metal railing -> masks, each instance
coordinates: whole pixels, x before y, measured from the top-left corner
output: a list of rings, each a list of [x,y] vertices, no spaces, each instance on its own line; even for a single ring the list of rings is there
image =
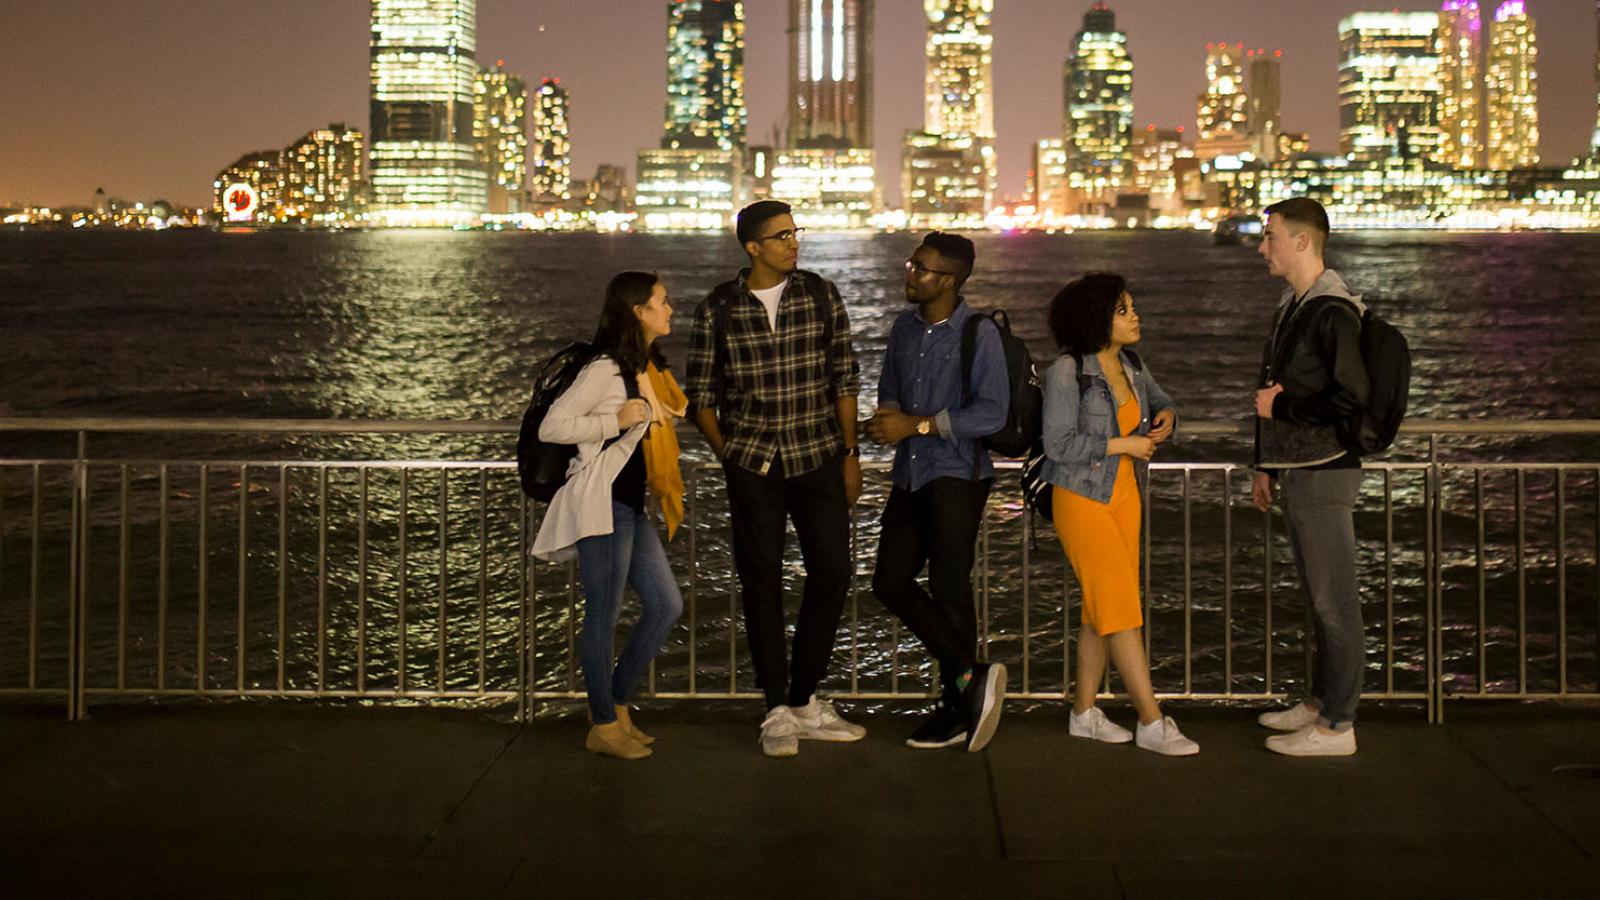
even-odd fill
[[[74,457],[0,458],[0,696],[64,699],[69,718],[82,719],[92,699],[127,697],[346,698],[512,704],[525,720],[539,701],[583,696],[574,646],[582,605],[574,567],[529,560],[536,509],[521,496],[509,454],[518,423],[500,422],[0,418],[0,432],[74,435]],[[1419,700],[1437,722],[1445,699],[1554,699],[1600,695],[1600,461],[1490,462],[1441,458],[1441,440],[1600,435],[1600,422],[1425,422],[1408,423],[1402,439],[1422,443],[1420,460],[1369,463],[1358,524],[1368,644],[1367,699]],[[1304,605],[1274,516],[1249,509],[1249,470],[1232,462],[1157,462],[1146,490],[1143,568],[1146,638],[1159,697],[1212,701],[1276,699],[1303,685],[1311,666]],[[982,655],[1012,666],[1012,697],[1063,700],[1071,690],[1075,586],[1052,533],[1023,509],[1015,478],[1001,476],[985,516],[974,579]],[[721,483],[713,466],[686,464],[687,520],[669,552],[684,588],[685,615],[649,675],[646,695],[661,698],[757,698],[742,640]],[[855,577],[828,687],[838,696],[872,700],[931,696],[936,678],[920,647],[872,598],[868,588],[887,466],[869,463],[869,489],[854,518]],[[494,443],[467,458],[352,459],[149,458],[89,452],[111,435],[312,436],[475,436]],[[1184,426],[1183,446],[1241,437],[1242,425],[1204,421]],[[790,585],[804,574],[794,561],[785,570]]]

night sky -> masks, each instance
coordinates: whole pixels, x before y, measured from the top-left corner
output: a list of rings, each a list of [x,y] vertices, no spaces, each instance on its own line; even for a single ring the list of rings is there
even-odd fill
[[[206,205],[214,173],[248,151],[285,146],[312,129],[337,121],[367,129],[369,4],[363,0],[70,0],[0,0],[0,203],[88,204],[97,185],[114,196]],[[588,178],[600,162],[625,163],[632,178],[635,151],[658,143],[663,115],[665,4],[660,0],[478,0],[478,59],[488,65],[499,59],[531,80],[558,75],[573,97],[574,175]],[[1193,126],[1196,96],[1203,88],[1204,43],[1223,40],[1284,51],[1284,121],[1286,129],[1311,131],[1314,149],[1337,150],[1337,20],[1350,12],[1396,5],[1345,0],[1122,0],[1111,3],[1135,60],[1136,125]],[[1090,0],[997,0],[995,72],[1003,194],[1021,194],[1032,140],[1060,134],[1061,67]],[[1595,16],[1592,0],[1528,0],[1539,33],[1542,151],[1546,164],[1563,164],[1586,149],[1595,121]],[[899,135],[921,123],[923,21],[921,0],[876,0],[876,139],[887,199],[897,199]],[[765,143],[785,116],[786,0],[746,0],[750,140]],[[1401,10],[1437,10],[1438,0],[1405,0]]]

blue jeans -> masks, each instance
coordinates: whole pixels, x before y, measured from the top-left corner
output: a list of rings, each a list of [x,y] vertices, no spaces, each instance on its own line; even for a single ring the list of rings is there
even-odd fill
[[[585,617],[579,640],[579,651],[593,723],[606,724],[616,720],[615,705],[626,704],[652,658],[657,654],[682,611],[682,598],[655,527],[647,514],[613,501],[613,533],[585,538],[577,542],[580,579],[585,597]],[[626,586],[631,583],[642,600],[642,611],[621,656],[614,661],[614,639]]]

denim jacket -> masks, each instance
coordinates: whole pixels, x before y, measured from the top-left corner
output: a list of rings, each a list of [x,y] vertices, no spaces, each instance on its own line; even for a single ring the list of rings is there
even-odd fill
[[[1046,458],[1042,471],[1044,478],[1052,484],[1101,503],[1110,503],[1120,460],[1106,453],[1107,440],[1120,436],[1114,396],[1102,370],[1098,357],[1091,354],[1083,357],[1084,374],[1090,379],[1087,389],[1081,390],[1073,357],[1064,353],[1044,374],[1043,442]],[[1140,408],[1140,422],[1135,434],[1146,435],[1151,431],[1153,416],[1164,410],[1176,410],[1176,406],[1134,354],[1124,351],[1123,362]],[[1147,474],[1148,463],[1135,459],[1135,471],[1141,487]]]

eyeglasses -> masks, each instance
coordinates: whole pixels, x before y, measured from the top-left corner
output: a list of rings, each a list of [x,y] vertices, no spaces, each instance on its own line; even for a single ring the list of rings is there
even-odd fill
[[[931,269],[925,266],[915,259],[908,259],[905,263],[905,268],[908,273],[920,276],[927,274],[954,276],[956,273],[947,271]]]
[[[777,241],[786,242],[792,241],[799,242],[806,229],[802,227],[800,228],[782,230],[771,235],[757,239],[760,241],[777,240]]]

